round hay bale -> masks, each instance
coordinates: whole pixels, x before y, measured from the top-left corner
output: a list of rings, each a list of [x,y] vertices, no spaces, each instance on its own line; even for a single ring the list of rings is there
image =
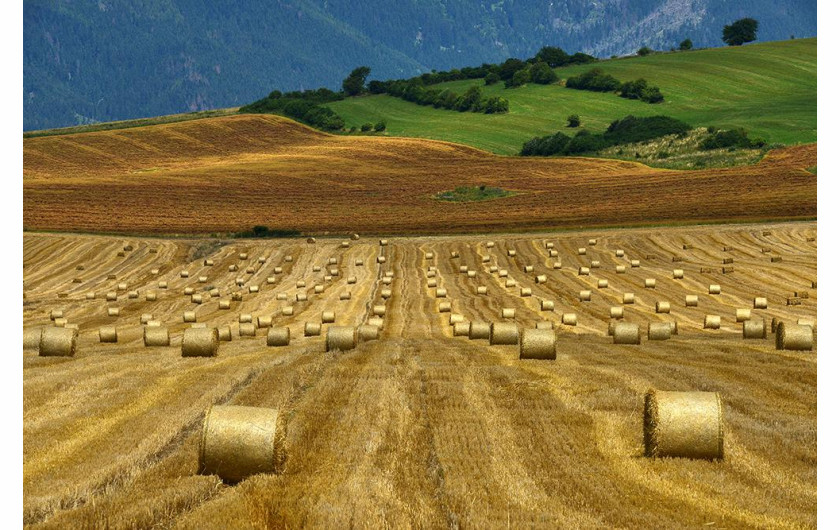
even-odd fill
[[[250,337],[256,336],[256,326],[252,323],[239,323],[239,336],[241,337],[248,336],[252,336]]]
[[[376,258],[376,262],[379,264],[385,263],[386,259],[385,256],[379,256]]]
[[[498,273],[498,274],[500,278],[504,278],[508,277],[508,271],[505,269],[500,269]]]
[[[263,473],[272,473],[276,471],[282,458],[277,429],[278,413],[277,409],[254,407],[213,405],[206,413],[199,450],[199,472],[206,475],[216,474],[226,483],[236,483],[252,475]]]
[[[284,262],[291,263],[293,260],[292,256],[290,255],[286,255],[284,258]]]
[[[508,288],[515,287],[517,284],[515,280],[511,278],[508,278],[505,283],[505,287]]]
[[[581,266],[578,271],[578,275],[581,276],[589,276],[590,272],[590,268]]]
[[[530,297],[532,296],[532,292],[530,288],[529,288],[524,287],[520,289],[520,297]]]
[[[203,263],[204,266],[214,266],[215,263],[214,260],[210,259],[205,259]]]
[[[615,326],[613,334],[613,340],[614,344],[624,344],[639,345],[641,342],[641,336],[639,324],[624,322],[618,322]]]
[[[68,320],[65,318],[58,318],[53,321],[55,327],[59,327],[62,328],[67,326],[68,324],[67,325]]]
[[[515,257],[516,255],[516,250],[515,250],[512,249],[507,251],[507,255],[510,257]]]
[[[360,235],[356,233],[354,233],[351,235],[351,239],[354,240],[358,240],[360,239]]]
[[[535,283],[538,284],[543,284],[547,283],[547,276],[545,275],[537,275],[535,278]]]
[[[555,326],[553,321],[541,320],[543,321],[540,321],[536,322],[534,330],[535,329],[547,329],[551,330],[555,329]]]
[[[321,266],[317,265],[314,265],[312,269],[313,272],[321,272]]]
[[[268,328],[272,327],[273,320],[273,316],[259,316],[257,319],[257,327],[261,329]]]
[[[579,300],[582,302],[587,302],[591,301],[592,290],[581,290],[579,293]]]
[[[674,269],[673,272],[673,278],[676,279],[683,279],[684,277],[684,270],[682,269]]]
[[[734,259],[732,258],[725,258],[722,260],[722,264],[726,265],[727,264],[732,264],[734,263]]]
[[[559,254],[560,253],[556,250],[549,250],[548,255],[553,258],[557,257]]]
[[[545,329],[523,329],[520,344],[520,359],[531,359],[552,360],[556,360],[556,340],[554,331]]]
[[[379,338],[379,327],[374,325],[367,324],[359,326],[357,333],[357,338],[359,342],[364,342],[376,340]]]
[[[155,301],[157,300],[157,296],[156,292],[152,291],[147,291],[145,297],[147,302],[148,301]]]
[[[200,284],[201,283],[207,283],[208,279],[208,277],[206,276],[199,276],[198,280]]]
[[[514,319],[515,317],[515,309],[513,308],[503,308],[501,312],[501,317],[504,319]]]
[[[686,307],[697,307],[699,298],[697,295],[686,295],[685,299],[685,303]]]
[[[304,328],[304,336],[308,337],[311,336],[320,336],[322,327],[321,323],[317,322],[306,322]]]
[[[463,321],[454,323],[453,328],[453,336],[464,336],[468,337],[470,329],[470,322]]]
[[[648,324],[648,340],[654,341],[669,340],[671,337],[672,328],[670,322],[652,322]]]
[[[713,460],[723,458],[723,429],[722,408],[719,394],[715,392],[685,392],[659,391],[651,389],[645,395],[643,426],[645,455],[649,457],[676,457]]]
[[[623,319],[624,315],[624,307],[622,306],[612,306],[610,309],[610,318],[613,319]]]
[[[99,328],[99,341],[102,343],[117,343],[118,341],[117,328],[114,326],[104,326]]]
[[[577,315],[574,313],[562,313],[562,324],[570,326],[577,326]]]
[[[756,309],[767,309],[768,305],[768,303],[767,298],[763,297],[758,297],[754,298],[754,304],[753,308]]]
[[[485,286],[478,286],[476,289],[477,294],[480,295],[487,295],[488,293],[487,287]]]
[[[388,240],[386,239],[380,239],[379,244],[381,246],[387,246],[388,244]]]
[[[138,299],[139,297],[139,292],[135,290],[136,291],[132,291],[128,292],[128,298],[131,299]]]
[[[372,325],[377,327],[380,330],[384,328],[384,320],[380,317],[373,317],[368,319],[368,325]]]
[[[597,243],[597,239],[589,239],[588,241],[588,245],[591,246],[595,246]]]
[[[249,293],[253,294],[259,292],[259,286],[257,285],[250,285],[249,288]],[[200,295],[198,295],[199,297],[200,300]]]
[[[618,321],[614,320],[610,320],[608,324],[608,329],[607,333],[609,337],[614,335],[615,328],[618,322]]]
[[[246,253],[239,253],[239,256],[238,256],[240,260],[247,260],[248,258],[248,254]]]
[[[655,313],[668,314],[670,313],[670,303],[666,301],[657,301],[655,307]]]
[[[561,261],[557,261],[553,263],[553,268],[554,270],[558,270],[562,268],[562,263]]]
[[[743,322],[743,339],[766,339],[767,333],[766,321],[763,318],[761,319],[748,320]]]
[[[23,328],[23,350],[31,349],[30,350],[38,349],[40,344],[41,336],[42,332],[44,328],[40,327],[36,327],[32,328]]]
[[[463,315],[452,313],[450,313],[449,322],[449,326],[453,325],[457,323],[461,323],[465,321],[465,319]]]
[[[203,296],[200,294],[193,294],[191,297],[191,303],[196,304],[202,304],[203,302]]]
[[[435,294],[436,298],[445,298],[447,295],[447,290],[444,288],[440,288],[436,289]]]
[[[230,300],[224,299],[226,300],[220,300],[218,306],[219,310],[229,310],[231,304]]]
[[[554,311],[555,307],[555,305],[554,301],[548,300],[542,300],[541,303],[541,311]]]
[[[151,321],[155,319],[154,318],[152,314],[145,313],[141,315],[141,324],[146,324]]]
[[[650,289],[654,289],[656,286],[656,280],[652,278],[646,278],[644,282],[644,287]]]
[[[601,280],[598,280],[597,286],[599,289],[608,288],[609,285],[608,280],[604,279],[599,279]]]
[[[296,296],[296,301],[299,302],[304,302],[308,301],[308,296],[305,292],[303,293],[297,293]],[[340,298],[342,300],[348,299],[350,298],[350,294],[351,293],[348,292],[340,294]],[[345,297],[346,294],[346,299]]]
[[[239,323],[252,323],[253,319],[251,314],[244,314],[244,313],[239,315]]]
[[[634,304],[635,302],[635,297],[634,293],[624,293],[623,296],[623,304]]]
[[[496,273],[499,271],[499,267],[496,265],[492,265],[491,267],[490,265],[489,272],[492,273]]]
[[[813,351],[813,329],[811,326],[779,322],[776,327],[776,350]]]
[[[269,328],[267,336],[267,346],[272,347],[288,346],[290,343],[290,331],[289,327],[274,326]]]
[[[331,326],[327,329],[326,340],[326,351],[340,350],[345,351],[355,348],[357,343],[357,329],[351,326]]]
[[[196,315],[195,311],[187,311],[183,313],[183,321],[186,323],[196,322]]]
[[[586,255],[587,250],[585,247],[582,247],[578,248],[578,255]]]
[[[287,293],[279,293],[276,295],[276,299],[279,300],[288,300],[288,296]]]
[[[306,282],[303,280],[298,280],[296,283],[296,288],[306,288]]]
[[[710,329],[715,330],[720,329],[721,317],[717,315],[706,315],[704,318],[704,329]]]
[[[640,261],[637,259],[633,259],[635,260],[631,260],[631,268],[639,268],[640,266]]]
[[[426,277],[429,278],[433,278],[437,276],[437,274],[436,270],[430,270],[426,272]]]
[[[64,318],[64,314],[63,310],[57,310],[53,309],[55,310],[51,310],[49,316],[50,320],[55,320],[60,318]]]
[[[209,291],[210,297],[220,297],[220,292],[218,288],[214,288]]]
[[[314,286],[314,293],[317,294],[321,294],[323,293],[325,289],[324,285],[320,284],[318,284]]]
[[[713,284],[709,286],[709,290],[708,291],[710,295],[718,295],[721,293],[721,289],[720,285],[714,284]]]
[[[625,254],[624,250],[618,249],[615,252],[615,256],[621,258],[622,256],[623,258]]]
[[[468,335],[471,340],[482,339],[489,339],[490,337],[491,326],[489,323],[481,321],[472,321],[468,324],[470,325]]]
[[[592,260],[590,263],[590,268],[593,269],[598,269],[602,266],[601,265],[599,260]]]
[[[438,284],[436,278],[431,278],[427,280],[427,288],[436,288]]]
[[[516,345],[519,341],[519,330],[515,322],[493,322],[490,326],[490,332],[489,341],[491,345]]]
[[[464,265],[460,265],[462,266],[459,266],[459,273],[466,273],[468,270],[468,266]]]
[[[278,266],[279,267],[274,267],[273,272],[275,274],[280,274],[283,272],[283,268]]]
[[[170,344],[170,337],[168,328],[160,326],[145,326],[143,332],[144,346],[149,347],[168,347]]]
[[[238,271],[238,266],[234,264],[228,267],[228,271],[230,272],[234,272]]]
[[[106,301],[117,301],[117,292],[109,292],[107,293],[106,294]]]
[[[293,306],[286,306],[281,309],[281,315],[284,316],[291,316],[294,314],[294,310]]]
[[[432,252],[426,252],[425,255],[425,259],[427,260],[431,260],[435,257],[434,256]]]
[[[214,357],[218,354],[219,340],[218,328],[189,328],[184,331],[181,353],[182,357]]]
[[[189,276],[189,272],[186,270],[182,270],[180,273],[180,277],[183,278],[188,278]]]
[[[616,273],[618,274],[622,274],[626,273],[626,266],[624,265],[616,265]]]
[[[736,310],[736,322],[741,323],[750,320],[751,314],[751,310],[747,308],[740,308]]]
[[[486,248],[491,248],[495,247],[495,242],[491,241],[486,242]]]
[[[230,342],[232,339],[231,331],[229,326],[223,326],[218,328],[219,340],[222,341],[226,341]]]
[[[553,242],[545,242],[545,248],[548,249],[553,249],[555,245],[554,244]]]
[[[184,290],[184,295],[187,296],[191,296],[195,294],[195,289],[192,287],[186,287]]]
[[[525,265],[523,269],[525,273],[532,273],[534,269],[535,268],[531,265]]]
[[[357,277],[355,276],[351,276],[347,278],[347,284],[356,284],[357,282]]]
[[[392,290],[390,289],[382,289],[381,294],[382,299],[386,300],[390,298],[392,295]]]
[[[335,312],[333,311],[323,311],[321,315],[321,322],[324,323],[334,323],[335,321]]]
[[[483,256],[482,257],[482,263],[488,263],[491,261],[491,257],[489,255],[485,255]]]
[[[477,275],[477,271],[473,270],[468,270],[467,273],[468,278],[475,278]]]

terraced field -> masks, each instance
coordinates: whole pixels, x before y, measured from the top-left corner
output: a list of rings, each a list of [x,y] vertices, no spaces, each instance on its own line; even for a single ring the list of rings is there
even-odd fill
[[[816,321],[816,222],[773,224],[480,236],[392,238],[384,246],[366,237],[342,247],[340,239],[214,241],[26,233],[24,237],[23,379],[24,383],[24,523],[33,527],[167,527],[190,528],[404,526],[439,527],[700,527],[796,528],[816,525],[817,352],[776,351],[773,340],[743,340],[735,309],[753,308],[754,297],[767,297],[768,309],[752,309],[751,318]],[[234,486],[197,473],[201,423],[206,409],[215,403],[279,408],[284,462],[276,474],[254,476]],[[642,398],[646,389],[719,391],[724,404],[724,460],[649,459],[642,456]],[[519,348],[453,336],[450,314],[437,311],[442,300],[467,321],[500,321],[502,308],[515,308],[514,322],[524,329],[546,320],[555,324],[558,356],[555,361],[519,360]],[[368,323],[379,304],[386,305],[380,337],[345,352],[325,352],[324,336],[303,337],[304,322],[319,322],[324,310],[336,311],[336,326]],[[669,340],[617,346],[607,334],[611,307],[621,305],[628,322],[676,321],[678,333]],[[184,311],[195,311],[199,323],[232,330],[232,342],[222,342],[217,358],[181,358]],[[53,309],[80,331],[76,357],[39,357],[31,330],[49,325]],[[291,346],[267,348],[265,327],[253,337],[239,337],[239,315],[267,316],[292,330]],[[171,331],[170,347],[143,347],[141,316],[148,313]],[[117,326],[118,344],[99,344],[97,332],[104,324]],[[704,315],[720,315],[720,330],[703,330]],[[669,301],[670,314],[655,313],[656,301]],[[200,305],[183,293],[187,287],[202,295]],[[699,297],[698,307],[684,307],[686,294]],[[555,302],[555,311],[540,311],[542,299]],[[577,316],[576,326],[561,324],[565,313]],[[710,283],[721,285],[721,295],[708,295]],[[591,290],[591,302],[580,301],[580,290]],[[634,304],[622,304],[624,293],[635,293]],[[440,299],[428,280],[447,291]],[[684,269],[684,279],[673,279],[674,268]],[[120,308],[119,317],[108,317],[107,308]]]

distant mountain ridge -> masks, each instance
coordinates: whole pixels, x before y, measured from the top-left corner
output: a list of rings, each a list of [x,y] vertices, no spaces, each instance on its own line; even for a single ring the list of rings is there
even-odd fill
[[[759,19],[759,41],[816,36],[816,1],[777,0],[557,0],[437,1],[371,0],[362,3],[348,0],[263,0],[208,2],[196,0],[101,0],[97,3],[27,0],[24,4],[24,130],[28,130],[243,105],[275,89],[288,90],[325,86],[336,89],[353,66],[369,65],[372,79],[402,78],[434,69],[440,70],[533,55],[543,45],[559,46],[570,52],[581,51],[603,57],[631,53],[643,45],[656,49],[669,49],[689,37],[696,47],[720,46],[722,26],[747,15]]]

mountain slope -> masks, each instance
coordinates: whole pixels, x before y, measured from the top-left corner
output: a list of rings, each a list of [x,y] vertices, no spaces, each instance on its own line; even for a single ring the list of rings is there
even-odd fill
[[[511,56],[529,56],[546,43],[605,56],[632,52],[643,44],[666,50],[688,36],[698,46],[719,46],[722,25],[744,16],[758,17],[760,41],[816,35],[816,2],[750,0],[734,3],[723,0],[617,0],[609,2],[582,0],[543,1],[533,0],[403,2],[398,0],[373,0],[369,2],[293,0],[207,3],[197,0],[102,0],[98,3],[28,0],[24,5],[24,130],[242,105],[276,89],[287,90],[325,86],[336,88],[350,69],[363,63],[372,67],[372,78],[406,77],[425,71],[500,61]]]

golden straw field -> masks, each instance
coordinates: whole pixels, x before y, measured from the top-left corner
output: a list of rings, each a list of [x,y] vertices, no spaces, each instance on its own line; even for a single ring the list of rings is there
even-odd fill
[[[23,251],[23,523],[33,528],[260,528],[306,527],[539,528],[800,528],[817,526],[817,351],[776,350],[770,320],[817,320],[816,221],[793,222],[647,229],[590,228],[565,232],[476,235],[346,239],[231,240],[25,233]],[[216,119],[203,135],[223,134],[229,143],[188,135],[195,122],[160,126],[165,138],[143,129],[25,140],[24,223],[30,229],[159,232],[194,232],[248,228],[253,224],[348,233],[353,230],[491,230],[495,222],[518,229],[644,221],[816,216],[816,179],[800,169],[814,165],[816,146],[785,149],[754,167],[679,174],[615,161],[573,160],[516,161],[449,144],[409,140],[323,138],[278,118],[240,116]],[[197,472],[203,418],[210,405],[242,405],[278,409],[280,469],[232,484]],[[723,410],[724,458],[718,461],[644,457],[642,416],[647,389],[719,392]],[[521,330],[547,320],[555,325],[557,360],[519,360],[519,348],[453,334],[452,313],[470,322],[499,322],[506,307]],[[326,323],[318,336],[304,337],[304,323],[321,321],[322,311],[335,311],[335,325],[358,326],[369,322],[384,303],[380,337],[347,351],[325,352]],[[525,191],[510,199],[465,205],[441,205],[424,201],[454,175]],[[32,345],[33,330],[51,325],[52,310],[80,331],[75,357],[41,357]],[[230,328],[232,341],[221,341],[217,357],[181,357],[186,311],[209,327]],[[267,347],[267,327],[248,338],[239,336],[241,314],[268,318],[291,331],[290,346]],[[616,345],[607,333],[611,307],[624,307],[623,321],[642,325],[641,345]],[[767,339],[744,340],[735,316],[739,308],[768,323]],[[143,314],[170,330],[170,347],[143,347]],[[648,341],[647,323],[676,322],[678,333],[663,341]],[[101,326],[117,326],[118,343],[99,343]],[[398,189],[407,198],[402,209],[381,189]],[[705,316],[720,316],[720,330],[702,329]],[[235,127],[263,127],[265,133],[230,133]],[[670,313],[656,313],[656,302],[670,302]],[[753,308],[756,296],[767,298],[767,309]],[[685,296],[698,295],[697,307],[686,307]],[[362,185],[348,177],[370,171]],[[541,301],[554,301],[554,311],[541,311]],[[576,326],[563,324],[564,315],[576,315]],[[438,312],[440,302],[450,302],[451,313]],[[435,165],[426,179],[413,178]]]

